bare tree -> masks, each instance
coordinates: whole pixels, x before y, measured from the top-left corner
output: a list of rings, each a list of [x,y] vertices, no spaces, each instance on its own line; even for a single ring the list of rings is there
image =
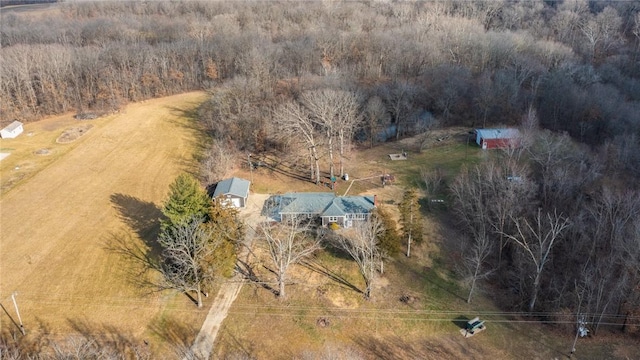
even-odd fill
[[[369,140],[369,146],[373,147],[374,143],[378,140],[377,137],[380,130],[388,126],[390,121],[390,116],[385,106],[380,97],[374,96],[367,100],[364,110],[365,124],[366,129]]]
[[[287,272],[291,265],[300,263],[311,256],[315,252],[321,248],[321,237],[317,235],[312,234],[309,222],[298,218],[294,218],[279,224],[275,225],[268,223],[264,223],[260,226],[271,261],[275,268],[276,279],[278,284],[278,296],[281,300],[285,298],[285,286],[287,279]]]
[[[334,165],[334,137],[338,140],[340,175],[344,175],[344,166],[345,146],[350,139],[358,125],[362,122],[362,116],[360,110],[360,96],[355,92],[340,90],[324,89],[302,93],[303,104],[309,109],[312,118],[323,131],[327,140],[327,148],[329,156],[330,174],[331,178],[335,176]]]
[[[296,102],[290,101],[277,108],[274,114],[274,122],[279,130],[281,136],[291,139],[301,138],[307,146],[311,160],[310,173],[310,178],[318,184],[320,183],[319,157],[318,152],[319,142],[317,138],[318,136],[315,122],[310,117],[306,109]]]
[[[197,306],[202,308],[202,295],[206,287],[213,277],[213,269],[206,261],[215,250],[219,243],[216,237],[213,237],[208,227],[204,226],[202,219],[192,218],[169,227],[160,234],[158,241],[163,248],[161,272],[163,276],[163,282],[159,285],[165,289],[175,289],[186,293],[195,292],[197,299]]]
[[[233,155],[230,150],[219,142],[215,142],[205,153],[201,166],[201,171],[202,177],[207,184],[212,184],[224,178],[233,165]]]
[[[381,255],[379,247],[379,237],[384,231],[381,220],[376,217],[371,217],[366,221],[357,223],[354,227],[354,231],[352,236],[345,236],[337,235],[335,239],[337,245],[351,256],[357,264],[360,272],[365,282],[365,289],[363,292],[366,299],[370,299],[377,266],[381,259]]]
[[[535,271],[528,308],[530,313],[534,309],[537,298],[542,273],[547,263],[550,259],[551,252],[557,241],[561,239],[562,233],[570,226],[569,219],[564,217],[556,212],[542,215],[542,210],[540,208],[531,223],[526,218],[512,219],[516,228],[515,235],[503,234],[509,239],[515,242],[527,255],[534,266]]]
[[[471,303],[472,297],[477,285],[477,281],[487,278],[494,270],[486,268],[488,258],[492,252],[493,244],[490,240],[487,233],[483,233],[473,237],[471,243],[466,246],[467,248],[463,250],[463,256],[462,265],[464,268],[464,272],[466,279],[470,284],[469,291],[467,299],[467,303]]]

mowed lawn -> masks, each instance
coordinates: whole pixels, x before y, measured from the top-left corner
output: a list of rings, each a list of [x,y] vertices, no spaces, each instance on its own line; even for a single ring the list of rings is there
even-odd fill
[[[193,171],[199,134],[188,114],[207,97],[203,92],[194,92],[130,105],[117,114],[89,121],[74,120],[71,114],[25,125],[25,133],[16,139],[0,141],[0,149],[12,154],[0,162],[3,186],[5,181],[15,181],[10,188],[4,188],[0,200],[0,302],[7,311],[0,312],[2,331],[15,327],[9,316],[17,320],[10,296],[16,291],[20,314],[30,336],[39,336],[46,332],[63,335],[76,331],[92,334],[115,333],[147,340],[153,345],[166,342],[171,335],[186,343],[198,330],[207,309],[199,310],[184,296],[171,291],[157,292],[135,285],[130,276],[132,263],[121,255],[108,249],[115,239],[123,239],[131,245],[142,247],[151,245],[156,232],[160,206],[167,194],[169,185],[181,171]],[[88,124],[94,126],[73,143],[59,144],[55,141],[64,130]],[[163,328],[166,323],[175,323],[185,334],[168,334]],[[33,152],[43,148],[49,149],[49,155],[40,155]],[[15,173],[26,168],[30,169],[16,180]]]

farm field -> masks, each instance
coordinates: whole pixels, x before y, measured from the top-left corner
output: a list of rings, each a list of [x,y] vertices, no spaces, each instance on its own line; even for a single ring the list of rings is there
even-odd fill
[[[12,322],[17,320],[11,298],[11,293],[16,292],[21,317],[30,338],[37,339],[44,333],[65,335],[70,332],[106,336],[130,336],[148,341],[153,351],[165,352],[158,344],[189,343],[196,334],[207,310],[206,306],[200,311],[183,295],[172,292],[149,293],[149,289],[137,286],[132,283],[131,264],[109,248],[116,239],[152,251],[149,245],[156,233],[160,207],[170,184],[180,172],[193,170],[195,165],[194,155],[199,135],[190,121],[189,112],[205,99],[205,93],[195,92],[129,105],[119,113],[90,121],[78,121],[71,114],[56,117],[25,125],[25,132],[16,139],[0,140],[0,149],[11,154],[0,162],[2,193],[0,200],[0,302],[5,310],[0,313],[1,331],[14,333],[17,329]],[[56,141],[64,132],[82,134],[72,142],[60,143]]]

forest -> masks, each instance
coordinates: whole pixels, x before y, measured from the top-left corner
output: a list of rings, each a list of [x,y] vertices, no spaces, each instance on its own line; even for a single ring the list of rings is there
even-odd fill
[[[0,120],[5,124],[15,120],[36,121],[44,116],[68,112],[105,114],[116,111],[126,103],[198,89],[210,91],[210,99],[197,113],[213,143],[209,156],[210,170],[222,165],[221,148],[257,153],[288,147],[282,134],[291,134],[294,124],[286,119],[304,118],[323,97],[343,99],[339,106],[359,114],[361,124],[340,135],[363,146],[420,134],[434,127],[466,127],[521,126],[527,140],[522,148],[465,169],[445,186],[432,186],[442,181],[437,174],[425,174],[425,191],[441,192],[452,199],[451,213],[464,234],[464,251],[473,281],[485,279],[502,293],[505,309],[538,312],[542,320],[552,320],[554,313],[583,311],[594,326],[615,325],[625,331],[637,332],[640,313],[640,51],[640,3],[631,1],[542,0],[528,1],[449,1],[393,2],[286,1],[206,2],[191,1],[65,2],[57,5],[54,15],[36,18],[20,13],[3,12],[0,40]],[[327,127],[314,124],[308,132],[325,142],[333,137]],[[317,155],[303,155],[311,166],[311,180],[318,180]],[[209,172],[207,182],[218,180],[219,174]],[[307,138],[306,148],[316,148]]]

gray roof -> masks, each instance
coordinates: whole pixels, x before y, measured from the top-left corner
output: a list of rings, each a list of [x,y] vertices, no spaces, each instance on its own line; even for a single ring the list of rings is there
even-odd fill
[[[338,197],[332,193],[327,192],[325,193],[289,193],[279,196],[279,213],[284,214],[316,214],[322,216],[343,216],[347,214],[364,213],[369,213],[374,207],[374,196],[348,196]]]
[[[250,181],[240,178],[235,177],[223,180],[218,183],[213,194],[213,198],[223,195],[232,195],[244,198],[248,197],[250,184]]]
[[[510,128],[503,128],[501,129],[476,129],[476,131],[480,136],[481,138],[486,139],[511,139],[520,137],[520,133],[518,129]]]
[[[5,130],[11,132],[23,125],[24,124],[18,121],[13,121],[12,123],[7,126],[2,130]]]

